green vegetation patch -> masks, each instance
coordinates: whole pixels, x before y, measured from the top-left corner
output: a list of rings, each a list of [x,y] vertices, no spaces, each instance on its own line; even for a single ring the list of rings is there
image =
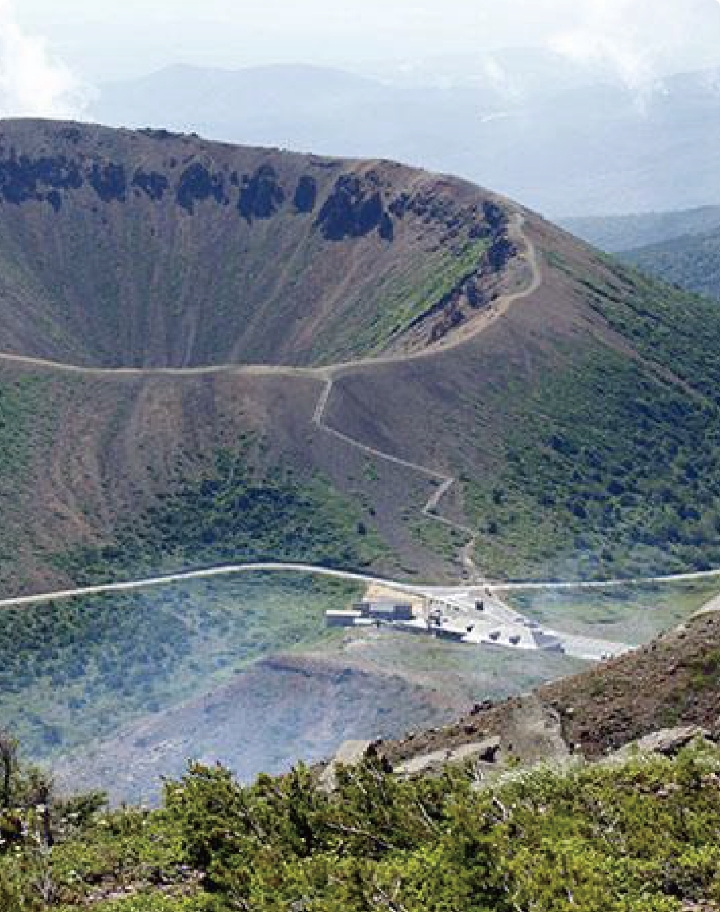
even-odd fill
[[[344,320],[343,325],[328,326],[333,331],[318,336],[313,352],[313,363],[331,363],[339,357],[366,356],[380,353],[396,338],[400,336],[418,320],[442,302],[478,270],[490,243],[488,239],[466,241],[455,250],[444,249],[436,255],[426,255],[409,270],[405,268],[388,276],[374,292],[371,300],[358,302],[356,310],[365,316],[360,322]]]
[[[461,251],[444,254],[425,276],[415,276],[415,285],[409,280],[403,284],[399,283],[388,289],[382,308],[368,331],[370,335],[365,344],[371,353],[378,353],[394,338],[401,335],[416,321],[430,311],[462,285],[465,281],[477,272],[482,259],[491,244],[487,239],[476,241],[468,241]]]
[[[301,481],[281,469],[269,470],[263,477],[253,473],[244,461],[244,453],[217,452],[214,463],[198,476],[177,481],[170,493],[118,531],[115,544],[99,548],[81,548],[55,556],[55,564],[79,583],[105,581],[110,577],[134,577],[146,573],[255,561],[296,562],[348,569],[365,569],[388,551],[376,532],[370,526],[368,517],[354,502],[338,493],[327,480],[318,475]]]
[[[32,453],[32,440],[37,431],[37,425],[41,424],[47,416],[48,406],[48,382],[38,376],[26,375],[12,381],[0,379],[0,482],[11,482],[16,485],[22,478],[29,466]]]
[[[456,562],[459,551],[469,543],[469,535],[457,529],[426,516],[413,520],[411,526],[412,533],[415,538],[434,553],[440,555],[448,562]]]
[[[262,657],[277,652],[314,645],[327,636],[323,615],[328,608],[341,608],[360,593],[352,584],[297,575],[255,574],[162,588],[142,593],[108,595],[0,611],[0,718],[22,741],[28,754],[37,759],[87,743],[91,739],[112,733],[134,718],[163,709],[213,688]]]
[[[224,769],[193,766],[182,781],[168,784],[165,809],[154,813],[126,810],[113,814],[74,812],[75,826],[51,851],[43,851],[31,839],[40,829],[31,810],[24,811],[30,838],[14,838],[0,860],[0,890],[7,909],[75,909],[91,902],[100,912],[228,912],[239,909],[267,912],[302,908],[311,912],[367,912],[372,909],[411,912],[570,912],[671,912],[715,908],[720,899],[720,788],[720,751],[712,746],[691,746],[675,758],[630,758],[626,763],[581,767],[562,773],[546,768],[511,774],[494,785],[478,788],[472,768],[449,770],[439,778],[398,782],[375,761],[339,773],[337,793],[320,792],[307,769],[299,768],[280,781],[262,776],[253,787],[241,788]],[[68,809],[59,808],[57,827],[67,826]]]
[[[720,313],[717,302],[664,285],[629,267],[623,266],[608,256],[601,260],[612,273],[606,280],[590,277],[578,278],[586,300],[617,331],[631,341],[636,350],[651,363],[662,367],[683,380],[691,388],[716,403],[720,403],[720,360],[717,356],[717,339],[720,332]]]
[[[0,586],[15,591],[22,585],[22,571],[17,564],[18,549],[24,542],[23,535],[30,508],[33,461],[40,447],[50,447],[57,415],[50,393],[50,381],[45,378],[31,375],[23,375],[14,380],[0,376],[0,501],[3,505],[3,521],[0,527]]]
[[[717,595],[720,588],[720,579],[671,584],[653,584],[638,586],[609,587],[604,589],[513,592],[503,594],[503,598],[524,614],[548,627],[579,635],[593,636],[638,645],[648,642],[663,632],[680,624]]]
[[[480,530],[476,562],[489,573],[514,578],[609,578],[653,575],[720,565],[720,410],[712,401],[659,378],[653,371],[608,349],[575,346],[553,373],[515,382],[505,399],[508,415],[503,437],[504,459],[481,480],[465,480],[466,508]]]

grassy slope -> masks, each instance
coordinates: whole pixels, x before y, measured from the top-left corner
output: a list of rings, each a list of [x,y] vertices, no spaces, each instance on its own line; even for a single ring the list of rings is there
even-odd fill
[[[48,589],[62,580],[85,582],[254,559],[283,559],[357,568],[395,564],[392,552],[380,533],[367,503],[347,478],[354,461],[336,467],[314,463],[307,443],[309,419],[320,385],[296,383],[289,397],[282,385],[272,381],[255,387],[234,381],[90,383],[79,377],[6,371],[0,379],[0,402],[8,419],[0,432],[0,482],[7,520],[0,528],[0,578],[5,593]],[[283,429],[267,425],[266,410],[281,411]]]
[[[718,395],[719,365],[714,351],[720,317],[713,303],[663,286],[605,259],[569,262],[553,255],[550,260],[559,294],[568,294],[560,275],[569,279],[572,296],[589,306],[595,315],[587,331],[572,339],[552,339],[553,350],[542,355],[553,367],[506,373],[502,383],[487,390],[484,412],[508,414],[502,435],[503,456],[483,478],[466,481],[467,506],[482,531],[477,554],[491,573],[514,576],[622,576],[692,566],[700,569],[720,564],[720,488],[716,480],[720,451]]]

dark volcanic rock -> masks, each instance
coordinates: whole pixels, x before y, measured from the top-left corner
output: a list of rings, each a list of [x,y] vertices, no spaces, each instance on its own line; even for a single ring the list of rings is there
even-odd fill
[[[382,239],[391,242],[394,238],[394,227],[392,219],[387,212],[383,212],[380,222],[379,232]]]
[[[97,162],[93,164],[88,180],[101,200],[107,203],[116,200],[122,202],[126,200],[127,184],[127,179],[125,170],[123,166],[110,162],[100,166]]]
[[[162,199],[169,185],[169,181],[164,175],[154,171],[149,173],[139,169],[135,174],[133,178],[133,186],[138,188],[144,191],[150,199],[157,201]]]
[[[206,167],[196,162],[188,167],[181,175],[177,191],[177,200],[180,205],[192,214],[195,202],[202,201],[212,198],[220,205],[225,198],[223,176],[218,174],[212,174]]]
[[[375,188],[365,186],[357,176],[343,175],[337,182],[333,191],[324,204],[319,214],[317,224],[326,240],[339,241],[349,237],[355,238],[364,236],[379,228],[382,236],[389,241],[392,237],[392,222],[384,209],[381,193]]]
[[[485,221],[493,233],[503,233],[507,225],[507,213],[498,205],[490,200],[483,203],[483,212]]]
[[[63,156],[51,157],[44,156],[34,159],[24,155],[18,156],[12,151],[9,156],[0,162],[0,196],[7,202],[18,204],[31,200],[39,200],[44,198],[40,188],[50,188],[56,190],[80,188],[83,184],[83,178],[78,164]]]
[[[48,193],[46,198],[56,213],[60,211],[62,207],[62,197],[59,191],[53,190]]]
[[[410,193],[404,192],[398,196],[390,203],[389,207],[390,213],[400,219],[402,219],[410,207]]]
[[[271,165],[265,164],[260,166],[252,177],[244,177],[240,192],[240,198],[238,207],[241,215],[249,222],[255,218],[264,219],[269,218],[277,212],[284,202],[285,194],[278,181],[277,174]]]
[[[167,129],[146,128],[138,132],[143,135],[156,140],[167,140],[176,139],[182,137],[182,133],[168,131]]]
[[[505,236],[499,236],[493,243],[489,249],[487,255],[487,259],[490,267],[493,272],[500,272],[516,254],[517,250],[516,246]]]
[[[317,198],[317,182],[312,176],[306,175],[300,178],[294,197],[294,206],[299,213],[309,213],[313,211],[315,207]]]

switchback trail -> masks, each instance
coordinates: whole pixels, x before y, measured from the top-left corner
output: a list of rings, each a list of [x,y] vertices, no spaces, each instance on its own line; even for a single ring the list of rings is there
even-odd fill
[[[402,363],[434,356],[466,344],[500,319],[514,303],[531,296],[541,287],[543,279],[536,248],[524,231],[524,215],[515,213],[508,227],[508,236],[523,247],[519,256],[530,268],[530,281],[525,289],[500,296],[482,313],[449,341],[412,353],[382,356],[318,367],[291,367],[268,365],[223,365],[188,368],[107,368],[89,367],[0,352],[0,362],[93,377],[105,376],[135,378],[161,377],[182,378],[227,374],[253,376],[306,377],[322,380],[324,384],[314,411],[312,421],[317,428],[350,446],[375,458],[410,470],[435,482],[437,487],[421,510],[423,516],[468,536],[469,540],[460,553],[461,561],[470,580],[479,580],[473,556],[477,535],[476,530],[438,515],[439,504],[457,482],[453,476],[376,449],[328,425],[325,416],[336,377],[357,369]]]
[[[513,304],[534,294],[542,284],[542,274],[539,264],[536,248],[523,231],[524,218],[518,214],[513,221],[510,232],[514,240],[519,240],[524,246],[522,257],[530,268],[531,276],[529,285],[523,290],[502,296],[495,301],[491,307],[469,326],[466,334],[447,343],[417,353],[373,359],[337,365],[321,370],[326,383],[317,403],[313,416],[313,422],[319,429],[370,456],[410,470],[434,481],[437,486],[421,510],[423,516],[468,536],[470,541],[460,551],[461,561],[469,578],[473,581],[481,581],[473,556],[477,537],[476,530],[437,514],[439,505],[458,480],[450,475],[374,448],[334,428],[326,422],[325,417],[337,375],[351,368],[403,362],[436,355],[440,351],[446,351],[464,344],[484,331],[506,313]]]

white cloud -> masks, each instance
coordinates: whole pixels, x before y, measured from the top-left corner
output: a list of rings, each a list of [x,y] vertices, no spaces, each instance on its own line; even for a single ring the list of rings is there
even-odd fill
[[[330,0],[207,0],[195,5],[182,0],[126,0],[117,4],[90,0],[15,0],[16,14],[26,33],[40,32],[61,45],[68,62],[100,81],[150,71],[177,61],[233,67],[276,62],[314,62],[375,71],[373,60],[397,67],[433,59],[458,61],[456,69],[461,70],[460,58],[477,59],[496,52],[498,64],[513,77],[503,62],[503,48],[555,48],[566,58],[592,69],[605,68],[633,86],[646,78],[720,63],[720,0],[365,0],[357,5]],[[7,31],[5,14],[0,29]]]
[[[9,0],[0,0],[0,116],[30,116],[66,118],[80,117],[90,97],[89,88],[80,81],[66,65],[54,58],[43,38],[27,34],[19,25]]]
[[[566,23],[561,27],[552,28],[548,41],[549,46],[574,61],[591,67],[608,69],[629,86],[636,88],[645,85],[658,75],[678,67],[702,67],[708,63],[709,51],[720,34],[720,0],[608,0],[583,0],[569,5],[566,0],[546,0],[547,6],[552,9],[551,21]]]

